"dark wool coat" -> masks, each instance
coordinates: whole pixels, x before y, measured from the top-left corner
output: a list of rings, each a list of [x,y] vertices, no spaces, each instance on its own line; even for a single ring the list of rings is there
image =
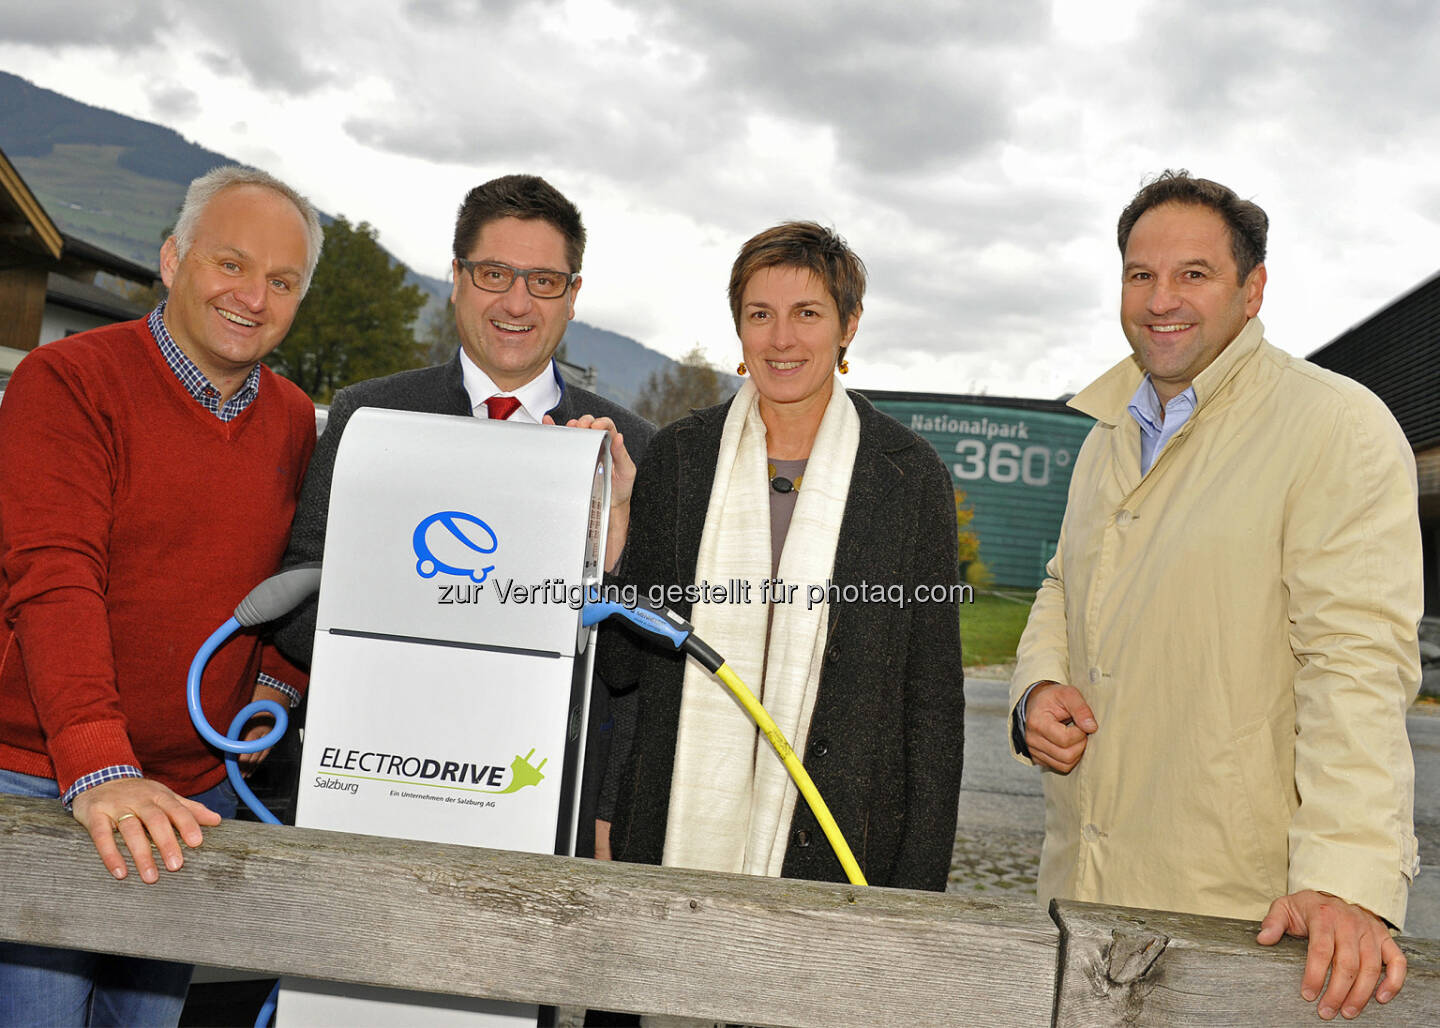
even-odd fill
[[[962,766],[964,701],[957,601],[915,602],[916,588],[957,584],[957,536],[952,483],[946,469],[926,442],[852,392],[861,425],[856,461],[839,537],[832,583],[903,586],[905,603],[832,600],[823,670],[802,759],[872,885],[943,891],[951,864]],[[728,404],[700,411],[658,432],[637,478],[620,584],[636,584],[642,597],[651,585],[692,584]],[[611,842],[616,859],[656,864],[662,859],[679,716],[684,658],[609,625],[602,630],[597,667],[615,689],[639,688],[636,743],[622,775]],[[803,798],[797,800],[782,872],[783,877],[844,882],[845,874]],[[688,603],[674,609],[689,618]]]

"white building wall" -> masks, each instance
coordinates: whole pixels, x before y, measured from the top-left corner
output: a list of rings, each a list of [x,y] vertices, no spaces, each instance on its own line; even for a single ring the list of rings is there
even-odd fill
[[[115,319],[102,316],[47,302],[44,309],[39,339],[41,345],[48,343],[75,333],[113,323]]]

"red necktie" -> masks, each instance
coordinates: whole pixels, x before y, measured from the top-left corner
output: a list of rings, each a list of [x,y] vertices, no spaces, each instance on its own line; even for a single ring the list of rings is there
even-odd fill
[[[508,420],[521,405],[519,400],[514,396],[507,396],[495,395],[484,400],[490,419],[495,420]]]

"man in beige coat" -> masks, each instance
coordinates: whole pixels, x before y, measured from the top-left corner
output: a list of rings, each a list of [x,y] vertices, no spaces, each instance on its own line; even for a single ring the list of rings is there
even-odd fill
[[[1076,461],[1061,538],[1021,640],[1011,695],[1015,755],[1046,768],[1046,835],[1038,884],[1042,903],[1054,897],[1263,920],[1257,941],[1268,946],[1287,934],[1310,938],[1301,994],[1326,1018],[1357,1015],[1372,994],[1385,1003],[1401,988],[1407,965],[1387,926],[1403,927],[1409,883],[1419,865],[1413,827],[1413,764],[1404,721],[1419,684],[1417,625],[1423,606],[1414,457],[1389,410],[1362,386],[1270,347],[1257,317],[1266,280],[1264,211],[1217,183],[1170,171],[1140,191],[1121,217],[1122,325],[1134,352],[1069,402],[1097,420]]]

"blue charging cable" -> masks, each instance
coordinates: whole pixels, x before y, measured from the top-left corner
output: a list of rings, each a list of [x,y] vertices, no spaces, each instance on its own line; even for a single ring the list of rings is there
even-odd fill
[[[188,673],[186,698],[190,717],[197,731],[207,743],[224,753],[227,775],[239,798],[264,823],[281,824],[253,793],[240,771],[237,755],[262,751],[270,748],[282,738],[288,726],[288,712],[277,701],[259,700],[246,705],[234,717],[225,736],[218,733],[209,722],[201,705],[201,680],[210,657],[240,628],[255,627],[280,617],[318,590],[320,578],[319,563],[296,566],[271,577],[252,590],[236,608],[233,616],[212,634],[195,654]],[[261,737],[248,742],[240,741],[240,731],[253,717],[261,713],[269,713],[275,724]]]
[[[241,800],[263,823],[278,825],[282,822],[255,796],[240,771],[237,755],[267,750],[281,739],[288,727],[288,711],[274,700],[259,700],[246,705],[234,717],[226,735],[219,734],[208,721],[201,705],[200,685],[205,668],[211,656],[239,629],[258,626],[282,616],[318,590],[320,581],[320,564],[312,563],[295,567],[272,576],[254,588],[236,608],[234,614],[209,637],[196,653],[188,672],[186,698],[192,723],[205,741],[225,754],[227,777]],[[261,737],[248,742],[240,741],[240,734],[244,726],[258,713],[269,713],[274,719],[274,726]],[[271,1022],[276,1008],[279,986],[278,980],[260,1009],[256,1022],[257,1028],[263,1028]]]
[[[187,705],[194,726],[205,741],[225,754],[224,762],[229,780],[242,802],[264,823],[273,824],[281,823],[254,794],[240,771],[237,755],[258,752],[269,748],[282,738],[288,726],[288,712],[278,703],[271,700],[259,700],[248,704],[240,710],[230,724],[227,735],[222,736],[211,726],[201,706],[200,689],[201,679],[209,657],[243,625],[232,616],[206,640],[193,659],[187,679]],[[248,742],[240,741],[240,731],[258,713],[268,713],[274,718],[274,725],[264,736]]]

